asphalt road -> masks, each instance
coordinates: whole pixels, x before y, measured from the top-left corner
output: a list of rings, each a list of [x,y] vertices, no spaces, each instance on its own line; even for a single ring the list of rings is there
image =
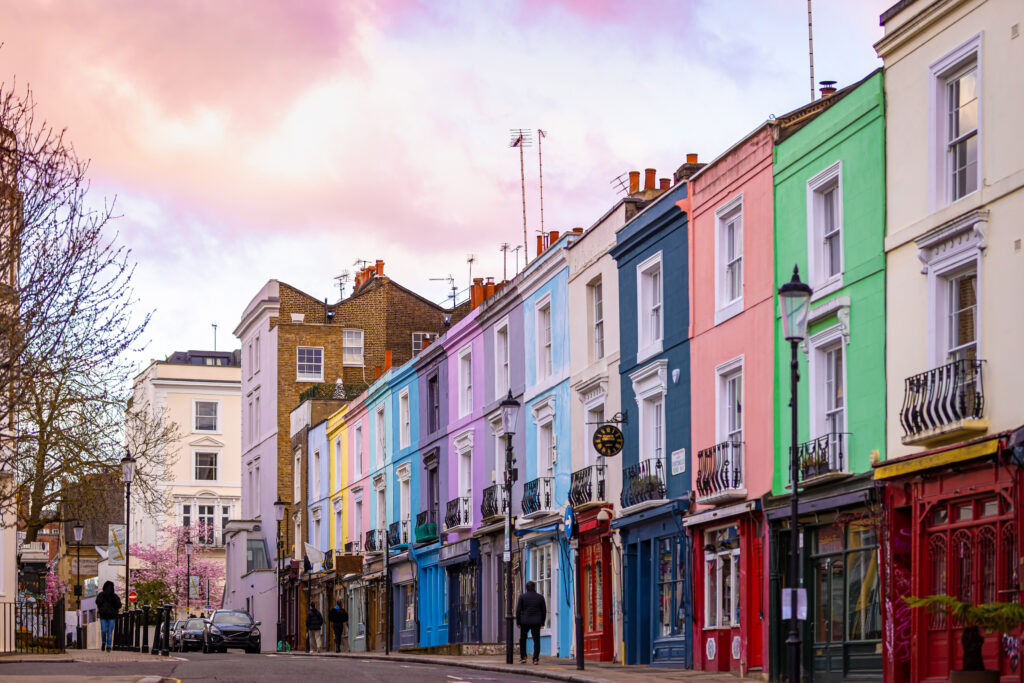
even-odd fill
[[[32,662],[0,664],[0,680],[18,680],[27,683],[40,683],[51,677],[61,677],[61,681],[96,680],[100,677],[161,676],[182,681],[211,681],[239,683],[302,681],[354,681],[372,683],[527,683],[533,681],[551,682],[527,675],[523,676],[453,667],[397,662],[384,662],[354,658],[300,657],[273,655],[250,655],[230,650],[227,654],[204,654],[200,653],[174,654],[186,661],[155,660],[151,662],[91,663]]]

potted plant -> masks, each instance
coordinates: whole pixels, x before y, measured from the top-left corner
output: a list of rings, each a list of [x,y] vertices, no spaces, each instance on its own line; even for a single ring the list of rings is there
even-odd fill
[[[944,614],[957,620],[963,627],[961,642],[963,650],[962,669],[950,671],[950,683],[998,683],[1000,675],[998,670],[986,670],[983,662],[982,647],[985,639],[982,631],[988,632],[1005,633],[1013,631],[1024,625],[1024,605],[1017,603],[1007,603],[1001,602],[972,605],[947,595],[942,594],[923,598],[903,597],[911,608],[923,608],[929,611]]]
[[[630,487],[631,496],[636,500],[654,500],[663,496],[663,492],[661,479],[655,475],[642,475],[633,481]]]

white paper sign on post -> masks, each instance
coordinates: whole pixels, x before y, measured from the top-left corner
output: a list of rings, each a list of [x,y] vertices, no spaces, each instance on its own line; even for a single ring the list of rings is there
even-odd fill
[[[108,527],[108,563],[113,566],[124,566],[126,561],[125,546],[124,542],[125,538],[126,526],[122,524],[110,524]]]
[[[671,474],[676,475],[685,473],[686,467],[686,449],[682,448],[672,452],[671,455]]]

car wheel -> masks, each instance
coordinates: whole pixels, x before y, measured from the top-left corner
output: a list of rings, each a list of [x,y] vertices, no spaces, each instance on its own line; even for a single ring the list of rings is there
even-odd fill
[[[248,647],[244,649],[247,654],[257,654],[260,652],[259,648],[254,648]]]
[[[221,647],[219,650],[219,652],[223,654],[226,653],[227,653],[227,647]]]

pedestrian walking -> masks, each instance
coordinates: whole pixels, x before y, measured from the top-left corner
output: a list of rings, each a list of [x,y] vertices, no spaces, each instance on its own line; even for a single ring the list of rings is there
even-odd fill
[[[527,642],[528,634],[532,634],[534,646],[533,662],[536,666],[539,662],[540,650],[540,630],[547,617],[547,610],[545,598],[536,591],[536,584],[532,581],[527,581],[524,593],[520,595],[517,601],[515,616],[517,624],[520,628],[520,648],[521,664],[525,664],[527,660]]]
[[[115,592],[113,582],[108,580],[104,584],[100,593],[96,598],[95,603],[101,623],[101,651],[112,651],[112,639],[116,618],[122,606],[122,602]]]
[[[314,602],[310,601],[309,608],[306,619],[306,625],[308,634],[307,649],[311,649],[314,645],[317,653],[320,653],[321,647],[321,631],[323,624],[323,617],[316,607]]]
[[[346,609],[344,608],[342,600],[338,600],[336,605],[329,611],[328,619],[333,629],[335,652],[340,654],[340,648],[343,636],[343,633],[348,621],[348,614]]]

